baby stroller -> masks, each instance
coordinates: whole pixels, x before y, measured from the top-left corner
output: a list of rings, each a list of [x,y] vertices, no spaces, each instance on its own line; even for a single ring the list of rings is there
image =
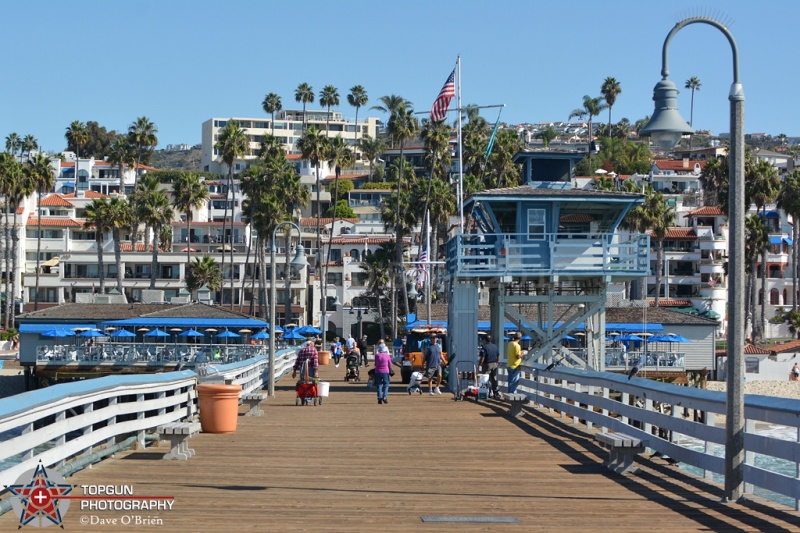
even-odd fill
[[[358,353],[350,352],[347,357],[346,364],[346,374],[344,380],[346,382],[356,381],[356,382],[360,381],[359,365],[360,361],[360,356]]]
[[[409,384],[406,389],[406,390],[410,396],[414,392],[421,395],[422,393],[421,386],[421,382],[425,375],[421,372],[412,372]]]

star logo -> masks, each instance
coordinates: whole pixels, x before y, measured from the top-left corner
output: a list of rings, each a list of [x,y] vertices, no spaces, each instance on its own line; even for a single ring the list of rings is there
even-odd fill
[[[68,508],[69,500],[60,501],[62,497],[70,493],[73,487],[64,483],[65,479],[56,472],[49,474],[40,461],[36,469],[23,474],[17,481],[28,479],[30,481],[7,487],[16,498],[12,502],[12,506],[20,519],[19,528],[26,525],[42,527],[56,525],[63,527],[61,518]]]

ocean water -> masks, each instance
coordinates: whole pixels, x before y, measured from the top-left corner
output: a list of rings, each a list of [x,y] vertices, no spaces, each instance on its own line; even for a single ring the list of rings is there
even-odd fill
[[[796,475],[796,463],[782,459],[755,453],[753,462],[756,467],[793,477]],[[756,432],[760,435],[782,440],[797,441],[797,429],[784,426],[776,425]],[[792,498],[758,487],[753,487],[753,494],[790,507],[794,508],[795,503]],[[696,451],[703,451],[705,446],[703,441],[684,435],[678,434],[675,443]],[[679,467],[698,476],[704,475],[702,469],[679,462]],[[709,451],[717,457],[724,457],[725,449],[722,445],[712,444]],[[711,479],[717,484],[724,485],[724,479],[722,475],[711,473]]]

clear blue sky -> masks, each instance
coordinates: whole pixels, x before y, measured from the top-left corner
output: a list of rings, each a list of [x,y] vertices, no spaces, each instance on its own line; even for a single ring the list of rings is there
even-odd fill
[[[0,43],[4,58],[3,80],[0,84],[0,139],[12,132],[34,135],[45,150],[63,150],[65,129],[73,120],[96,121],[108,129],[123,130],[138,116],[146,115],[158,126],[159,148],[171,143],[200,143],[202,122],[211,117],[265,116],[260,104],[268,91],[281,95],[284,109],[297,107],[293,91],[302,81],[311,84],[316,94],[328,83],[338,88],[344,114],[353,119],[355,110],[345,102],[350,86],[364,85],[373,106],[382,95],[397,94],[411,101],[419,112],[428,109],[461,54],[463,104],[506,104],[501,119],[510,123],[566,120],[585,95],[599,96],[603,79],[613,75],[623,88],[611,118],[636,120],[652,113],[652,88],[660,78],[662,42],[676,22],[688,16],[707,14],[727,21],[739,47],[747,132],[800,135],[800,106],[789,105],[800,84],[800,71],[794,61],[800,42],[795,25],[800,18],[800,2],[793,0],[717,0],[656,2],[639,0],[589,1],[496,0],[314,1],[227,0],[59,1],[5,1]],[[682,89],[685,81],[695,75],[703,86],[695,96],[694,126],[717,133],[729,131],[727,95],[732,81],[731,50],[722,33],[708,25],[694,25],[681,30],[670,47],[670,76],[682,90],[679,99],[683,116],[689,120],[690,92]],[[493,122],[497,111],[487,110],[483,116]]]

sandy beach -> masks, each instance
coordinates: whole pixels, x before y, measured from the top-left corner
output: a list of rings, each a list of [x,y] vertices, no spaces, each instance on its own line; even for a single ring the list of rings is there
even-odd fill
[[[24,392],[24,378],[22,374],[22,369],[15,359],[7,359],[3,358],[3,367],[0,371],[0,398],[3,398]]]
[[[744,389],[745,394],[753,394],[789,398],[800,399],[800,382],[792,382],[787,380],[785,381],[763,381],[745,382]],[[722,391],[726,391],[726,382],[710,381],[707,384],[707,390]]]

